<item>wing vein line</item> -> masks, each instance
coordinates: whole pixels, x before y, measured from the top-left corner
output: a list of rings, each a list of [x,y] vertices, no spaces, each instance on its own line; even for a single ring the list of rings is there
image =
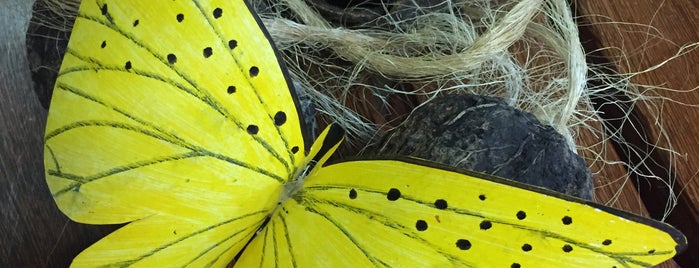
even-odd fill
[[[211,153],[211,152],[203,150],[204,151],[192,151],[181,154],[166,156],[147,160],[112,168],[106,171],[88,176],[82,176],[58,171],[51,169],[47,171],[48,174],[54,176],[75,181],[76,182],[52,194],[55,198],[70,191],[79,189],[79,187],[88,183],[116,174],[140,168],[151,165],[190,158],[199,157],[212,157],[256,172],[267,176],[279,182],[283,182],[283,179],[277,175],[244,162],[221,155]]]
[[[117,32],[139,47],[144,49],[150,53],[151,55],[173,71],[180,77],[196,89],[199,94],[197,96],[215,110],[227,119],[232,121],[243,133],[247,133],[246,128],[241,122],[235,119],[225,107],[209,94],[206,94],[210,91],[201,88],[196,82],[173,65],[168,63],[167,59],[155,53],[153,49],[116,25],[112,23],[108,23],[96,17],[82,13],[78,13],[78,18],[89,20],[103,25]],[[252,138],[282,164],[286,169],[289,174],[292,174],[291,168],[289,162],[285,159],[265,141],[256,135],[251,135]]]
[[[117,107],[109,105],[105,102],[98,99],[76,88],[63,84],[59,84],[56,88],[67,91],[106,107],[113,110],[138,123],[154,129],[156,133],[140,127],[122,124],[115,122],[92,120],[74,122],[70,124],[65,125],[46,134],[44,139],[47,141],[67,131],[81,127],[93,126],[97,126],[119,128],[136,132],[194,151],[201,153],[201,156],[210,156],[245,168],[265,175],[281,183],[285,180],[278,175],[245,162],[220,154],[214,153],[199,146],[196,146],[185,141],[175,134],[166,132],[158,127],[127,112]],[[56,162],[57,167],[59,167],[57,161]],[[75,187],[74,184],[70,189]]]
[[[350,240],[355,247],[361,251],[363,255],[375,265],[380,264],[388,267],[389,265],[382,260],[379,259],[371,254],[366,249],[362,247],[358,240],[346,229],[339,223],[335,221],[332,217],[315,209],[314,207],[310,206],[305,206],[308,211],[317,214],[325,219],[333,225],[346,237]]]
[[[254,224],[249,226],[244,229],[234,233],[213,244],[209,247],[204,250],[192,260],[182,267],[187,267],[195,261],[214,249],[227,241],[232,239],[241,233],[245,232],[244,236],[247,237],[249,233],[254,233],[265,220],[263,217],[263,219]],[[222,253],[217,256],[214,262],[219,259],[222,254],[230,250],[236,244],[231,244],[227,249],[222,251]],[[240,241],[248,241],[246,239]],[[252,230],[251,227],[255,227]]]
[[[103,172],[88,176],[82,176],[50,169],[47,172],[49,175],[65,179],[71,180],[76,182],[66,187],[53,193],[54,198],[73,190],[78,190],[80,186],[108,176],[155,164],[184,159],[193,157],[202,156],[200,152],[188,152],[182,154],[172,155],[156,158],[145,161],[141,161],[117,167],[115,167]]]
[[[214,224],[198,230],[194,232],[170,242],[163,245],[151,251],[144,254],[133,259],[119,262],[113,264],[113,266],[118,267],[123,267],[132,265],[157,253],[169,247],[177,244],[185,240],[207,232],[220,227],[224,225],[232,223],[238,220],[241,220],[245,218],[255,216],[259,214],[263,214],[266,215],[267,211],[263,210],[249,213]],[[239,231],[234,234],[234,236],[242,232],[243,231]]]
[[[439,246],[424,239],[417,236],[415,232],[408,231],[412,229],[397,222],[393,221],[379,213],[342,203],[318,199],[304,194],[303,199],[303,204],[325,204],[346,210],[347,211],[367,218],[380,223],[385,226],[399,232],[403,235],[412,239],[414,239],[426,244],[445,257],[453,263],[459,263],[462,265],[469,267],[474,266],[471,264],[461,262],[458,257],[441,250]],[[319,213],[328,219],[332,217],[328,213],[322,213],[315,209],[312,210]],[[345,233],[343,228],[343,232],[347,237],[349,232]],[[334,221],[330,221],[334,224],[338,224]]]
[[[292,267],[293,267],[295,268],[299,266],[297,265],[294,253],[289,234],[289,232],[285,217],[280,213],[278,213],[278,214],[283,226],[287,249],[291,259]]]
[[[166,136],[172,139],[180,142],[171,142],[174,144],[185,144],[186,142],[175,134],[170,132],[167,132],[155,125],[145,120],[139,118],[126,111],[115,106],[111,105],[106,102],[101,100],[77,88],[67,85],[63,83],[58,83],[56,88],[69,92],[78,96],[96,103],[112,110],[126,117],[127,118],[145,126],[149,127]],[[45,140],[49,139],[58,134],[53,131],[45,136]],[[188,146],[180,145],[187,148],[192,146]]]
[[[207,23],[211,29],[216,35],[219,40],[224,47],[226,46],[228,41],[224,39],[222,34],[219,29],[215,27],[209,16],[205,12],[199,2],[195,0],[193,2],[197,7],[201,13],[202,17],[206,18]],[[274,119],[269,112],[267,114],[268,118],[275,127],[276,131],[278,135],[285,145],[285,149],[292,163],[296,162],[295,161],[295,155],[289,151],[290,146],[286,136],[282,134],[280,127],[274,124]],[[268,112],[270,110],[266,103],[253,83],[248,79],[246,81],[249,87],[252,88],[258,100],[265,108]],[[240,63],[239,59],[233,54],[232,50],[229,50],[229,54],[238,67],[240,72],[245,74],[245,71]],[[291,170],[286,170],[292,174],[293,174]],[[271,39],[266,41],[271,42]],[[288,90],[292,90],[290,87]]]
[[[62,84],[60,84],[57,88],[62,89],[99,104],[111,109],[138,123],[142,124],[151,128],[164,135],[162,136],[144,129],[136,127],[129,128],[124,125],[118,125],[124,129],[135,131],[155,138],[161,140],[195,151],[200,151],[205,153],[205,155],[210,156],[241,166],[268,176],[280,182],[284,182],[284,179],[278,175],[246,163],[221,154],[217,154],[205,149],[202,147],[191,144],[178,137],[176,134],[167,132],[152,124],[114,106],[109,105],[105,102],[98,99],[78,89]],[[68,130],[73,129],[69,126],[74,125],[78,127],[78,122],[75,122],[70,125],[66,125],[45,135],[45,140],[48,140]],[[165,137],[169,137],[171,139],[162,139]],[[110,127],[118,127],[114,125]],[[86,125],[79,125],[82,127]]]
[[[69,131],[84,127],[90,127],[94,126],[101,127],[116,128],[133,131],[148,136],[152,137],[161,141],[165,141],[171,144],[177,145],[184,148],[194,150],[198,147],[185,142],[177,137],[159,131],[155,132],[136,126],[122,123],[117,121],[97,120],[85,120],[83,121],[76,121],[62,126],[46,134],[45,139],[49,140],[57,136]],[[158,135],[163,134],[165,135]]]
[[[519,224],[515,224],[500,220],[492,219],[471,210],[456,208],[447,208],[447,210],[454,212],[458,214],[470,216],[488,220],[495,224],[507,225],[519,229],[540,233],[545,237],[555,239],[598,253],[609,256],[621,264],[633,263],[633,264],[649,266],[649,264],[629,257],[632,256],[646,256],[651,255],[646,252],[616,252],[606,251],[599,248],[591,246],[583,242],[542,229],[533,228]],[[361,188],[356,185],[324,185],[322,186],[311,186],[304,188],[305,191],[316,190],[341,189],[352,189],[364,191],[370,193],[384,195],[385,192]],[[400,198],[427,207],[433,207],[432,203],[423,201],[408,195],[403,194]],[[669,254],[672,252],[660,251],[656,251],[652,255]],[[356,208],[345,204],[341,204],[344,206]],[[381,214],[371,213],[379,216]],[[368,210],[364,213],[370,213]],[[311,198],[304,196],[304,198]]]

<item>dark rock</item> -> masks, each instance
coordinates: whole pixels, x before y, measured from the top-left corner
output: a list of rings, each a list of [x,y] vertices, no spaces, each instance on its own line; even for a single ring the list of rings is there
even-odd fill
[[[590,200],[592,198],[593,186],[591,175],[583,159],[569,149],[564,138],[551,127],[542,125],[533,115],[509,106],[503,101],[496,98],[465,94],[443,96],[415,111],[404,124],[385,136],[381,143],[379,155],[386,156],[404,155],[426,159],[452,166],[486,173],[549,189]]]
[[[53,89],[62,60],[66,50],[70,33],[74,20],[65,17],[55,13],[48,8],[45,1],[35,1],[33,8],[33,12],[26,35],[26,44],[28,61],[32,79],[34,91],[43,107],[48,110]]]

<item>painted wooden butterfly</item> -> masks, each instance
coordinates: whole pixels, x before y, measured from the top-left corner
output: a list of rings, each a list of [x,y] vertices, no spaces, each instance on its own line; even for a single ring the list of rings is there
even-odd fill
[[[685,237],[671,226],[554,192],[487,175],[450,168],[415,159],[381,159],[348,161],[329,165],[324,164],[343,138],[343,130],[334,124],[324,131],[313,145],[300,126],[297,102],[284,68],[260,21],[243,0],[223,1],[134,1],[86,0],[82,3],[55,88],[45,135],[45,161],[47,182],[60,210],[77,222],[92,224],[129,223],[88,248],[74,259],[73,266],[225,266],[233,261],[236,266],[251,267],[377,266],[420,267],[428,266],[531,267],[623,267],[650,266],[668,259],[686,246]]]

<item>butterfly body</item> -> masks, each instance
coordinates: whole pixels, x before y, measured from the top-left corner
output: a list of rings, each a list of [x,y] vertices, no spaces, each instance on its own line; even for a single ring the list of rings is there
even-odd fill
[[[576,267],[622,267],[651,266],[672,256],[685,245],[684,237],[671,226],[545,190],[482,174],[448,168],[417,159],[371,159],[325,164],[344,136],[341,128],[332,124],[313,144],[301,127],[296,98],[282,64],[261,24],[244,1],[125,1],[85,0],[82,4],[54,92],[45,137],[45,160],[47,183],[59,208],[74,221],[91,224],[128,223],[76,256],[73,266],[102,266],[225,266],[238,256],[235,265],[300,267],[327,266],[406,266],[531,267],[563,266]]]

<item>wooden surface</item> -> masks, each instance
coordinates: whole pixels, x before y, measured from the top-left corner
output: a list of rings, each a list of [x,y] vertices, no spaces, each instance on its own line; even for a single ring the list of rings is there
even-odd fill
[[[18,256],[23,251],[45,254],[51,250],[42,246],[49,243],[44,235],[32,235],[52,224],[48,220],[59,216],[57,211],[49,203],[50,196],[44,184],[41,159],[42,141],[41,129],[44,124],[46,113],[40,106],[31,88],[29,72],[24,55],[24,32],[28,24],[31,1],[0,1],[0,55],[0,190],[0,201],[2,209],[0,240],[2,241],[2,263],[30,264],[19,260],[31,255]],[[31,264],[40,264],[38,261]]]
[[[590,43],[599,42],[598,46],[618,48],[601,51],[621,73],[639,72],[650,68],[672,57],[686,44],[699,42],[699,25],[696,20],[699,15],[699,1],[604,1],[582,0],[576,2],[576,10],[583,20],[591,23],[588,27],[592,35],[580,37]],[[642,131],[626,129],[624,133],[630,143],[645,136],[648,141],[667,147],[671,146],[678,154],[672,154],[651,148],[652,158],[645,161],[648,165],[645,171],[652,171],[663,179],[677,179],[674,190],[679,196],[678,205],[666,221],[682,230],[689,238],[689,250],[675,259],[682,267],[694,267],[699,261],[699,238],[696,226],[699,222],[699,182],[696,177],[699,170],[699,127],[696,123],[699,118],[699,108],[658,99],[650,102],[658,107],[635,106],[634,112],[641,123],[647,125]],[[663,87],[677,91],[657,90],[657,95],[692,105],[699,105],[699,92],[690,92],[699,86],[699,50],[694,49],[656,69],[634,76],[632,82]],[[667,195],[665,186],[653,183],[654,179],[640,177],[641,184],[625,188],[624,203],[619,202],[615,206],[640,211],[647,207],[651,216],[656,218],[663,214],[664,199]],[[623,150],[616,148],[621,160],[639,163],[639,159],[623,156]],[[657,131],[659,122],[667,133],[666,139]],[[644,202],[635,202],[635,192],[640,192]],[[660,122],[652,120],[658,111],[662,111]],[[602,196],[611,192],[603,189],[597,193]],[[612,167],[606,172],[617,172]]]
[[[0,208],[2,215],[0,222],[0,267],[66,267],[73,256],[93,242],[96,238],[104,235],[107,230],[93,226],[77,224],[69,221],[56,207],[46,185],[43,169],[43,132],[46,116],[46,112],[41,106],[31,86],[31,80],[26,57],[25,36],[33,1],[19,0],[2,0],[0,4]]]
[[[0,94],[0,203],[2,216],[0,220],[0,267],[65,267],[72,256],[109,230],[71,223],[56,208],[45,184],[43,176],[42,136],[46,112],[40,105],[32,89],[25,55],[24,38],[32,1],[20,0],[0,0]],[[589,34],[580,38],[592,40],[602,46],[620,47],[620,50],[607,50],[605,56],[613,58],[624,52],[629,60],[615,66],[622,72],[642,70],[661,62],[676,53],[682,44],[699,41],[699,27],[694,20],[699,12],[697,1],[645,1],[577,1],[576,11],[588,21],[595,23],[588,28]],[[678,182],[676,189],[680,196],[680,204],[667,220],[680,227],[690,238],[690,245],[698,244],[695,227],[699,221],[699,184],[696,179],[699,168],[699,128],[695,123],[699,117],[699,108],[683,106],[670,102],[656,102],[663,111],[663,123],[673,148],[681,154],[672,161],[667,153],[655,152],[657,167],[673,166]],[[680,90],[689,90],[699,85],[697,70],[699,63],[699,51],[693,51],[654,71],[634,77],[634,82],[664,86]],[[645,215],[657,215],[657,201],[639,201],[637,192],[648,193],[647,185],[635,186],[625,183],[623,195],[611,205]],[[603,178],[623,178],[625,171],[622,165],[608,165],[598,174],[596,183],[607,186],[597,188],[598,201],[607,202],[622,185],[621,181],[605,182]],[[662,92],[661,95],[692,104],[699,104],[699,93],[684,93]],[[699,252],[694,246],[676,260],[685,267],[693,267]],[[654,26],[658,31],[633,25],[605,24],[610,20],[646,24]],[[623,151],[620,155],[611,143],[607,153],[624,161]],[[659,133],[649,127],[646,134],[653,140]],[[647,115],[651,111],[639,106],[638,113]],[[661,32],[666,41],[649,35]],[[645,211],[646,206],[652,209],[650,214]],[[589,14],[601,14],[607,18]]]

